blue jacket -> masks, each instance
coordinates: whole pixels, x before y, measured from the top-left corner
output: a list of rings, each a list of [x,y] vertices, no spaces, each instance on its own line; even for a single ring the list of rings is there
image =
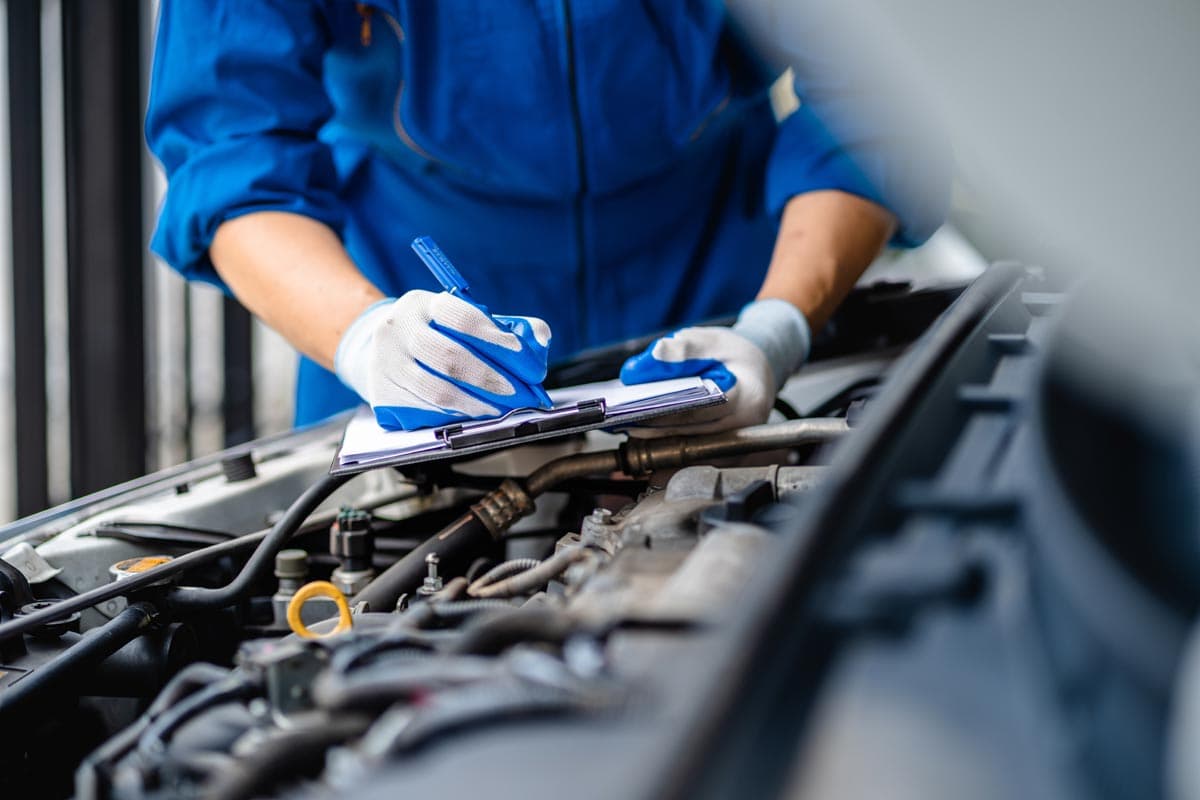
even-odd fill
[[[390,296],[436,284],[407,246],[416,235],[431,235],[471,280],[473,293],[495,312],[541,316],[553,327],[552,360],[562,360],[581,349],[735,311],[755,295],[769,259],[780,211],[790,196],[833,187],[888,205],[888,169],[864,170],[887,159],[856,158],[855,147],[837,142],[807,106],[777,125],[765,91],[773,76],[737,42],[719,2],[671,0],[451,0],[350,2],[341,0],[164,0],[160,17],[146,126],[148,143],[165,168],[169,184],[151,247],[185,276],[220,284],[206,253],[218,225],[229,218],[259,210],[287,210],[333,226],[363,273]],[[327,371],[303,359],[298,380],[297,424],[313,421],[355,404],[358,398]],[[914,212],[902,208],[899,243],[918,243],[940,223],[942,200],[936,198]]]

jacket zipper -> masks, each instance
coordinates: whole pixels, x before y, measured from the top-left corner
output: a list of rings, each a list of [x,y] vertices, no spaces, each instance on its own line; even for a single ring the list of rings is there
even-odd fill
[[[393,107],[392,119],[394,132],[404,145],[424,159],[442,166],[447,166],[445,162],[434,156],[416,142],[407,129],[401,115],[401,105],[406,82],[404,76],[398,82]],[[372,32],[372,18],[377,12],[392,30],[400,45],[404,45],[406,37],[403,27],[390,13],[362,2],[356,4],[356,8],[362,19],[360,30],[360,41],[363,47],[369,47],[373,41]]]
[[[407,77],[402,76],[398,84],[393,109],[393,126],[397,135],[405,145],[422,157],[434,163],[443,164],[441,160],[435,157],[413,139],[406,127],[401,115],[401,105]],[[393,30],[401,47],[405,44],[406,36],[402,26],[392,15],[381,11],[383,18]]]
[[[578,186],[573,205],[573,217],[576,251],[576,330],[578,339],[577,346],[582,347],[586,341],[587,327],[588,290],[586,269],[587,265],[584,237],[583,203],[587,188],[587,182],[582,123],[578,95],[575,45],[570,0],[563,0],[562,6],[563,10],[565,46],[567,61],[567,80],[572,124],[574,133]]]
[[[688,140],[690,142],[694,142],[698,140],[708,127],[710,123],[724,112],[730,105],[732,98],[732,87],[725,92],[722,98],[715,107],[713,107],[695,127],[690,134]]]
[[[363,2],[356,2],[355,7],[361,18],[360,29],[360,42],[363,47],[370,47],[372,40],[371,17],[374,11],[372,7]]]

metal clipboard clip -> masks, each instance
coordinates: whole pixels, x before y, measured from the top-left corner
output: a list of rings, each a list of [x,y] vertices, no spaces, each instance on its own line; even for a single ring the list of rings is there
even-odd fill
[[[449,425],[436,429],[435,435],[448,449],[457,450],[485,444],[517,440],[538,434],[558,431],[605,421],[607,412],[604,399],[595,399],[577,403],[571,406],[539,412],[536,417],[510,426],[495,427],[498,420],[489,420],[473,423]],[[518,411],[510,414],[523,413]]]

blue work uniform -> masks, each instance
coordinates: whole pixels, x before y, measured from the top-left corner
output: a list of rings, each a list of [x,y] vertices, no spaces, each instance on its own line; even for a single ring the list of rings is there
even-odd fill
[[[735,36],[720,2],[608,0],[440,0],[433,2],[318,0],[169,0],[162,4],[146,124],[147,140],[167,173],[168,187],[151,247],[186,277],[220,284],[207,253],[221,222],[262,209],[295,212],[331,225],[364,275],[389,296],[437,284],[407,246],[418,235],[431,235],[470,280],[473,294],[497,313],[542,316],[553,330],[552,362],[589,347],[729,313],[752,299],[766,271],[782,207],[794,195],[815,189],[839,189],[888,205],[886,172],[868,177],[852,146],[837,141],[806,107],[777,125],[766,93],[772,77]],[[302,358],[297,387],[296,423],[315,421],[360,402],[333,374]],[[899,243],[918,243],[940,223],[939,200],[914,214],[900,209]]]

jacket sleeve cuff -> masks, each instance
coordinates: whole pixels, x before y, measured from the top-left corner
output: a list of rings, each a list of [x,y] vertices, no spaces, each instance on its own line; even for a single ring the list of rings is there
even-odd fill
[[[227,139],[209,146],[192,157],[172,174],[150,248],[186,277],[226,288],[213,268],[208,251],[217,229],[223,221],[257,211],[285,211],[309,217],[330,226],[341,236],[344,219],[344,208],[330,187],[336,185],[334,165],[326,146],[317,140],[289,140],[269,135]]]
[[[791,374],[795,372],[808,357],[811,347],[811,331],[809,323],[801,311],[785,300],[774,298],[751,301],[742,309],[732,330],[759,347],[766,357],[775,379],[776,390],[780,389]]]

